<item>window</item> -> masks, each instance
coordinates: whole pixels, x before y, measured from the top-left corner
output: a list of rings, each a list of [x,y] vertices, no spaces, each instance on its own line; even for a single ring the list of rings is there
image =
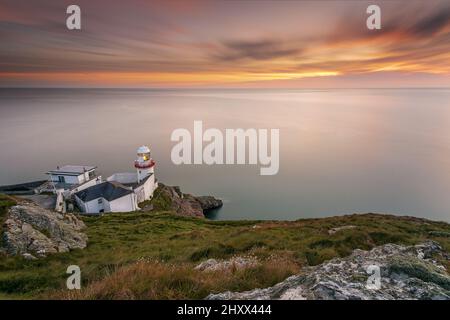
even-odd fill
[[[101,198],[98,199],[98,204],[102,204],[103,203],[103,199]]]
[[[58,176],[58,182],[63,183],[65,183],[65,177],[63,176]]]

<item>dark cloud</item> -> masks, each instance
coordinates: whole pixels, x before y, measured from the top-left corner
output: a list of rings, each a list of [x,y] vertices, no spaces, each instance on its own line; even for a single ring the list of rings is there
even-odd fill
[[[329,44],[342,44],[363,41],[367,42],[380,40],[386,43],[393,40],[398,41],[397,46],[402,42],[413,42],[417,40],[428,39],[445,31],[450,27],[450,6],[449,2],[436,2],[434,6],[429,2],[412,2],[406,7],[403,2],[393,2],[383,2],[381,6],[381,30],[369,30],[366,26],[366,15],[354,15],[353,12],[345,13],[336,25],[333,32],[329,33],[325,38],[325,42]]]
[[[245,59],[262,60],[268,60],[276,58],[296,55],[301,52],[301,48],[290,48],[286,46],[286,44],[281,41],[271,40],[261,40],[257,41],[229,41],[223,42],[223,50],[214,56],[223,61],[233,61]]]
[[[450,25],[450,6],[440,10],[428,16],[423,19],[418,21],[409,31],[415,35],[426,36],[430,36],[435,34],[446,28],[446,27]]]

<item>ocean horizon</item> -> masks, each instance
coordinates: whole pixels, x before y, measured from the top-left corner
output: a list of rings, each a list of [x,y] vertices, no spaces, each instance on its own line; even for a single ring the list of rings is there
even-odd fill
[[[59,165],[76,164],[97,166],[104,179],[115,172],[132,172],[136,148],[144,144],[149,146],[156,163],[155,175],[159,181],[169,185],[179,185],[184,192],[200,195],[209,194],[224,200],[224,207],[208,216],[213,219],[226,220],[256,219],[271,220],[289,220],[371,212],[405,215],[449,221],[450,201],[446,194],[450,186],[450,88],[306,89],[223,89],[65,88],[0,88],[0,185],[13,184],[47,178],[45,173]],[[259,176],[259,165],[173,165],[169,154],[175,143],[170,140],[171,131],[178,128],[193,129],[194,120],[202,120],[205,128],[232,129],[239,128],[280,129],[280,170],[276,176]]]

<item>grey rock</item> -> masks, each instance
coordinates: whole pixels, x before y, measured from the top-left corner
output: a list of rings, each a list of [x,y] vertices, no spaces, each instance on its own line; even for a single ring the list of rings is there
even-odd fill
[[[231,271],[235,269],[243,269],[256,266],[258,262],[256,258],[252,256],[247,256],[243,257],[237,256],[226,260],[219,261],[215,259],[209,259],[201,263],[195,267],[196,270],[205,271],[207,272],[212,271]]]
[[[34,256],[28,253],[23,253],[22,256],[27,260],[35,260],[38,259]]]
[[[342,230],[347,230],[356,228],[356,226],[350,225],[346,225],[348,226],[344,226],[332,228],[329,231],[328,229],[328,234],[331,235],[332,235]]]
[[[320,265],[306,268],[302,274],[292,276],[272,287],[242,292],[227,292],[209,295],[206,299],[279,299],[283,300],[296,299],[345,300],[380,300],[403,299],[425,299],[450,300],[450,277],[444,268],[430,257],[443,254],[442,249],[436,242],[429,241],[416,246],[405,246],[389,244],[375,248],[369,251],[355,250],[349,257],[333,259]],[[367,268],[371,265],[379,266],[381,273],[381,286],[378,290],[367,286],[368,275]]]
[[[190,194],[182,193],[180,187],[176,186],[167,186],[159,182],[159,190],[163,197],[169,199],[170,205],[170,210],[174,211],[179,215],[185,216],[200,217],[204,217],[204,213],[209,210],[221,207],[223,204],[222,200],[215,198],[211,196],[194,196]]]
[[[43,257],[54,253],[63,252],[67,252],[73,249],[86,248],[88,238],[82,231],[85,227],[83,222],[71,214],[62,214],[49,210],[43,208],[30,201],[21,201],[18,205],[11,207],[7,213],[7,218],[4,225],[3,242],[6,253],[10,255],[21,255],[28,258],[31,256]]]
[[[223,206],[223,201],[212,196],[197,196],[196,199],[200,204],[202,209],[205,211],[211,210],[219,208]]]

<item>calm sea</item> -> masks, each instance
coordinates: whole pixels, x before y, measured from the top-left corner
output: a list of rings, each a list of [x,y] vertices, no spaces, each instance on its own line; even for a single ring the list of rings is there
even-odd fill
[[[143,144],[149,145],[157,162],[156,173],[158,179],[170,185],[180,185],[185,192],[202,195],[209,194],[222,198],[225,202],[224,208],[212,215],[216,219],[296,219],[304,217],[320,217],[350,213],[379,212],[407,215],[450,221],[450,89],[296,90],[164,90],[0,89],[0,184],[11,184],[45,178],[45,172],[59,165],[74,164],[97,165],[104,178],[115,172],[132,171],[136,148]],[[171,163],[170,152],[174,143],[170,141],[171,132],[177,128],[188,128],[192,133],[194,120],[202,120],[205,128],[280,128],[280,172],[274,176],[260,176],[257,165],[185,165],[177,166]]]

